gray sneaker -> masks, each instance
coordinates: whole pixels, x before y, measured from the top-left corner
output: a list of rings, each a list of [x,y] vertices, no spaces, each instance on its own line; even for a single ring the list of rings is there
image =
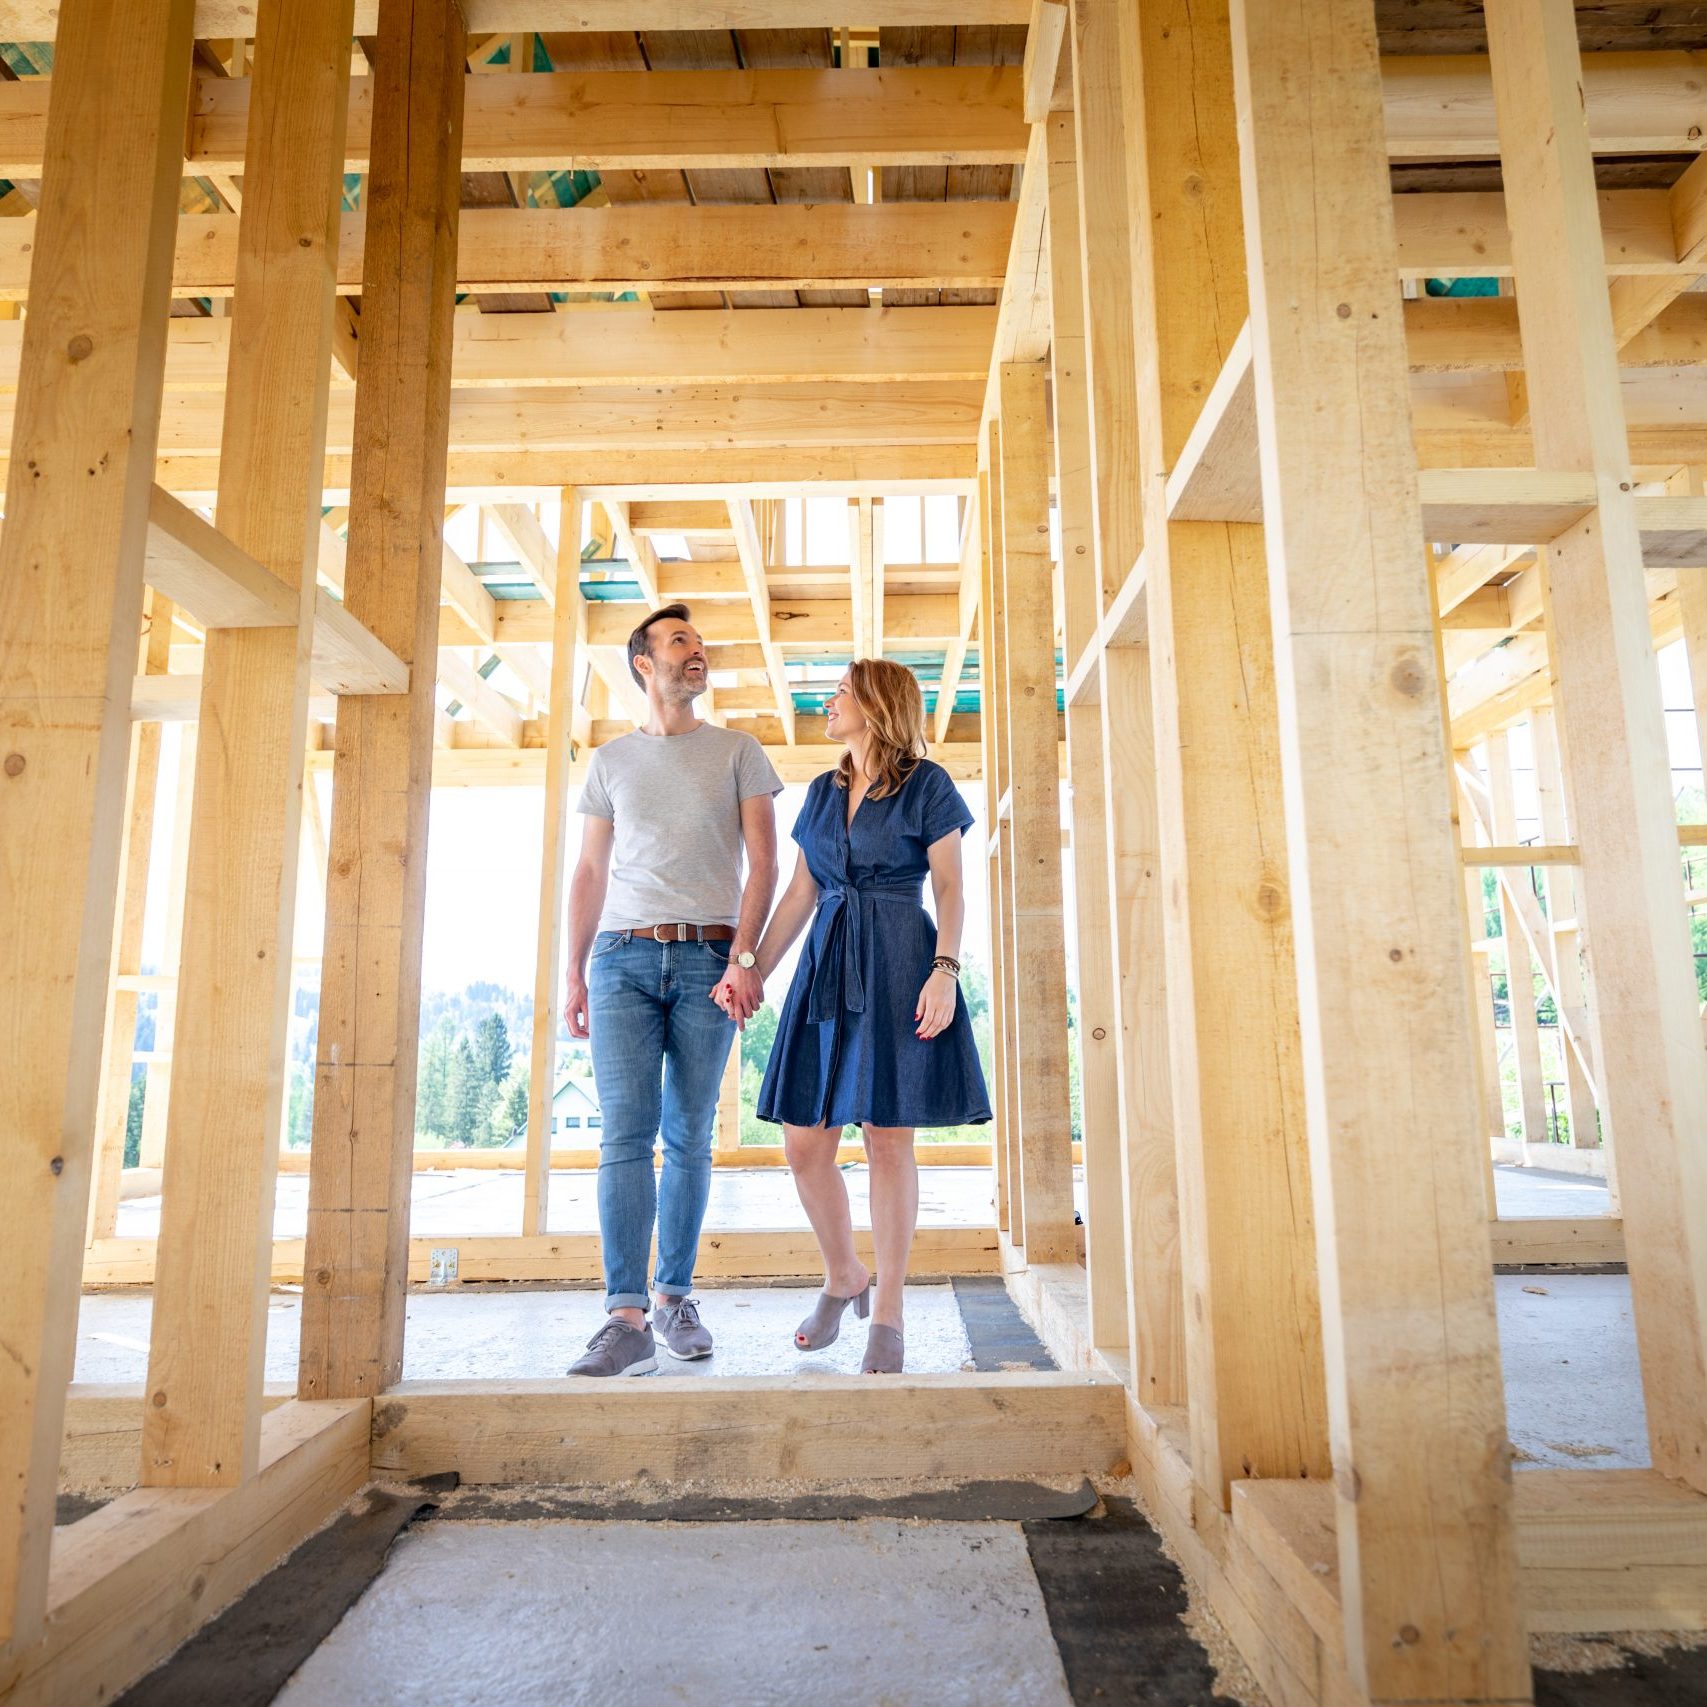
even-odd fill
[[[653,1324],[670,1356],[683,1361],[699,1360],[712,1354],[713,1348],[712,1336],[700,1319],[696,1300],[690,1296],[673,1300],[655,1308]]]
[[[655,1372],[657,1368],[656,1346],[650,1325],[635,1328],[614,1315],[588,1340],[586,1352],[569,1367],[568,1375],[597,1377],[636,1376]]]

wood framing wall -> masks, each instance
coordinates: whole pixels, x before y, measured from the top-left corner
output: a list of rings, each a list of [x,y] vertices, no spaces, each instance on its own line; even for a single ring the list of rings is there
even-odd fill
[[[1681,858],[1707,834],[1676,819],[1654,645],[1681,637],[1707,720],[1707,313],[1707,175],[1689,66],[1634,32],[1584,55],[1571,0],[1492,0],[1445,50],[1393,53],[1406,10],[1363,0],[1042,0],[890,7],[857,43],[778,0],[733,30],[725,11],[476,0],[261,0],[249,59],[229,0],[20,0],[13,26],[53,40],[52,74],[0,82],[0,174],[38,189],[0,202],[1,386],[12,388],[0,557],[0,918],[0,1104],[10,1261],[0,1330],[0,1698],[110,1696],[315,1526],[370,1475],[457,1463],[479,1480],[703,1463],[768,1475],[793,1461],[778,1427],[854,1428],[874,1473],[1104,1473],[1125,1454],[1161,1527],[1275,1701],[1524,1703],[1530,1631],[1707,1626],[1707,1063]],[[929,658],[931,755],[984,794],[993,1022],[991,1142],[941,1159],[990,1163],[990,1224],[921,1232],[914,1274],[1004,1273],[1067,1369],[1057,1376],[912,1379],[882,1393],[733,1379],[682,1396],[402,1383],[405,1301],[437,1242],[409,1236],[429,800],[434,785],[538,787],[544,825],[523,1218],[512,1237],[457,1240],[462,1280],[590,1281],[597,1241],[549,1232],[551,1168],[594,1159],[551,1143],[569,808],[591,752],[641,712],[622,648],[639,610],[690,601],[719,675],[706,715],[759,736],[791,782],[831,764],[813,672],[857,654]],[[1494,1263],[1628,1260],[1653,1469],[1514,1473],[1494,1312]],[[306,813],[327,903],[306,1239],[271,1237],[304,784],[331,770],[330,826]],[[155,1286],[147,1387],[69,1399],[79,1281]],[[1605,1168],[1616,1213],[1590,1222],[1499,1218],[1491,1146],[1555,1154],[1555,1092],[1578,1164]],[[152,990],[162,1011],[143,1150],[164,1172],[160,1240],[116,1237],[136,1003]],[[164,721],[183,724],[163,966],[144,975],[141,945]],[[799,1279],[815,1265],[803,1232],[711,1230],[703,1270],[713,1280]],[[296,1396],[262,1387],[266,1287],[288,1279],[305,1295]],[[899,562],[894,506],[927,494],[960,500],[956,560]],[[776,501],[809,495],[846,505],[847,563],[794,560]],[[54,1539],[56,1471],[80,1450],[129,1493]],[[736,1063],[719,1121],[718,1162],[779,1160],[739,1146]],[[1503,294],[1446,301],[1421,285],[1496,279]],[[465,505],[479,517],[467,562],[444,539]],[[601,175],[565,200],[566,161]],[[518,68],[491,78],[498,25]]]

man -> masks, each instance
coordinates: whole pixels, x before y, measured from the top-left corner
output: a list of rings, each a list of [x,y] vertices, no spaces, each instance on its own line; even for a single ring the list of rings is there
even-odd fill
[[[754,737],[699,721],[692,706],[708,684],[707,654],[683,604],[653,612],[628,638],[629,669],[648,697],[646,726],[595,749],[578,809],[585,817],[582,851],[571,883],[566,1014],[571,1037],[589,1038],[603,1121],[597,1193],[608,1317],[568,1373],[593,1376],[641,1375],[657,1369],[655,1333],[679,1360],[707,1357],[713,1345],[691,1295],[694,1263],[709,1191],[712,1134],[720,1085],[732,1039],[764,999],[753,959],[777,884],[774,797],[783,785]],[[649,1299],[646,1265],[656,1223],[658,1263]],[[660,1133],[665,1151],[661,1183],[655,1191],[653,1154]],[[721,982],[728,1010],[711,996]]]

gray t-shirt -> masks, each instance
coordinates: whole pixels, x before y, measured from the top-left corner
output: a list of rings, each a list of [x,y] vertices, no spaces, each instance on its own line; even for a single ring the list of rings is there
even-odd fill
[[[655,736],[638,730],[595,748],[577,810],[614,823],[614,848],[601,930],[624,930],[669,923],[735,925],[738,920],[744,866],[740,803],[755,796],[777,794],[783,786],[759,742],[751,735],[706,723],[687,735]]]

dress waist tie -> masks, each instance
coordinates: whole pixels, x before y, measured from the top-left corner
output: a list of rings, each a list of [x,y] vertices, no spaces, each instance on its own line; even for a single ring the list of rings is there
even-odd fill
[[[865,999],[862,968],[866,902],[896,902],[916,906],[922,905],[922,880],[902,884],[882,885],[846,885],[822,889],[817,908],[824,927],[817,949],[806,1016],[811,1023],[834,1022],[840,1012],[864,1013]]]

